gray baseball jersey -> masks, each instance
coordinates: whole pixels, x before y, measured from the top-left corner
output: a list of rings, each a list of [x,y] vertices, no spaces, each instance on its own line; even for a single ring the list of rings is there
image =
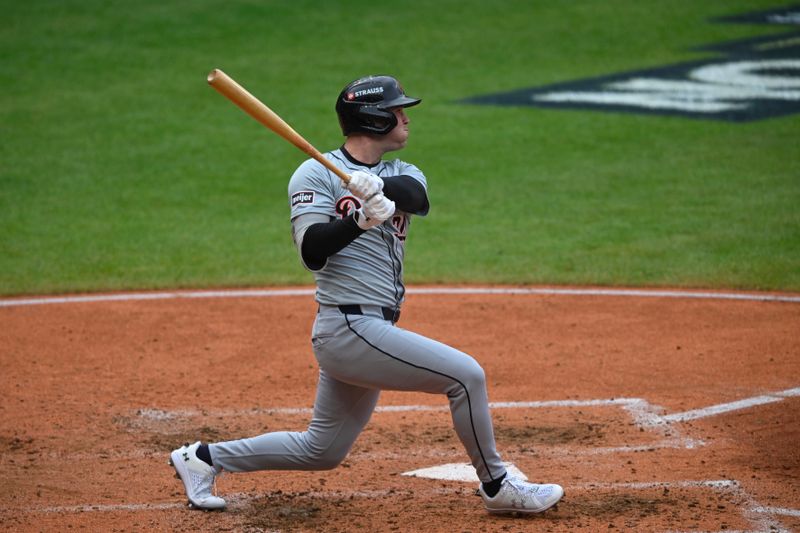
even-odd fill
[[[317,302],[328,305],[349,304],[376,305],[399,309],[406,291],[403,282],[404,244],[411,222],[411,215],[397,211],[391,219],[367,231],[339,252],[330,257],[324,267],[314,272],[317,286]],[[361,205],[359,200],[348,191],[340,179],[315,160],[309,159],[300,165],[292,177],[288,187],[293,225],[293,238],[299,251],[307,224],[296,222],[301,215],[316,214],[334,218],[344,218]],[[413,177],[427,188],[425,175],[415,166],[400,160],[382,161],[371,167],[359,165],[346,158],[341,149],[324,154],[328,159],[348,174],[358,170],[365,170],[382,177],[405,175]],[[319,221],[310,216],[310,222]]]
[[[230,471],[277,470],[316,470],[333,468],[344,459],[373,412],[381,390],[419,391],[446,395],[449,401],[455,430],[464,446],[480,479],[485,482],[498,479],[505,473],[505,467],[496,449],[483,369],[473,357],[454,348],[399,327],[383,313],[385,307],[398,309],[404,297],[403,268],[404,243],[410,223],[410,215],[398,211],[391,220],[369,229],[327,260],[322,268],[315,271],[319,309],[312,331],[312,345],[320,370],[312,420],[305,432],[282,431],[208,445],[215,466]],[[305,231],[311,224],[337,217],[343,218],[360,205],[337,178],[316,161],[308,160],[300,166],[290,181],[289,194],[295,243],[300,249]],[[365,169],[384,177],[403,175],[412,176],[426,187],[425,177],[416,167],[398,160],[383,162],[369,168],[352,162],[338,149],[324,155],[347,173]]]

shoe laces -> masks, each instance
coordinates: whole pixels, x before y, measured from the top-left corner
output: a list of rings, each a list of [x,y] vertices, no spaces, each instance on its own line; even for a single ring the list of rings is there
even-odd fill
[[[216,482],[218,476],[222,475],[222,471],[217,472],[215,468],[209,466],[208,470],[204,468],[202,472],[198,471],[192,471],[190,474],[195,490],[196,491],[204,496],[212,495],[217,496],[217,486]]]
[[[510,477],[506,479],[506,483],[513,487],[514,489],[523,494],[528,493],[536,497],[542,487],[542,485],[527,482],[519,478],[515,477]]]
[[[191,471],[190,474],[193,486],[195,491],[199,494],[205,495],[205,494],[210,492],[211,487],[213,484],[213,479],[214,478],[210,479],[210,474],[206,472]]]
[[[218,496],[217,489],[217,479],[223,476],[224,474],[225,470],[217,470],[213,467],[211,468],[214,468],[214,476],[212,482],[211,491],[213,496]]]

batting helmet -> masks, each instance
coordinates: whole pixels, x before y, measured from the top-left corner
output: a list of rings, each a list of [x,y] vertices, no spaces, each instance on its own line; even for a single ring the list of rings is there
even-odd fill
[[[339,95],[335,108],[337,113],[342,131],[345,136],[353,132],[363,132],[383,135],[391,131],[397,124],[397,120],[390,108],[401,107],[409,107],[419,104],[422,100],[406,96],[403,89],[397,80],[390,76],[369,76],[354,81],[347,85]]]

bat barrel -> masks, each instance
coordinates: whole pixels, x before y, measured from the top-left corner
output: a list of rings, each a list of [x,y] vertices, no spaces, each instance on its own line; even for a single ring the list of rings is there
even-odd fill
[[[208,83],[219,92],[256,120],[276,133],[322,164],[346,183],[349,183],[349,176],[329,161],[315,148],[292,128],[279,116],[220,69],[213,69],[207,76]]]

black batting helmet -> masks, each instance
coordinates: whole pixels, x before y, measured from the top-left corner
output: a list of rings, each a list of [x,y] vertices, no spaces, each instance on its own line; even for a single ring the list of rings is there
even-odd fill
[[[337,113],[342,131],[345,136],[353,132],[362,132],[380,134],[387,134],[398,124],[394,113],[389,109],[397,107],[408,107],[419,104],[421,100],[406,96],[402,87],[396,79],[390,76],[369,76],[354,81],[347,85],[339,95],[335,108]]]

